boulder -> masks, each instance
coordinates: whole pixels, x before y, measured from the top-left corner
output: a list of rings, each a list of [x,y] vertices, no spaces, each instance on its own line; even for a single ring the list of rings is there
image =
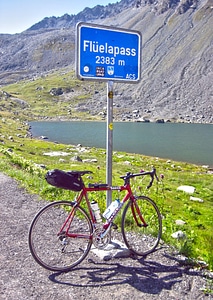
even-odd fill
[[[197,197],[194,197],[190,196],[190,200],[193,201],[202,203],[205,201]]]
[[[50,94],[53,96],[58,96],[63,94],[63,89],[61,88],[53,88],[50,90]]]
[[[192,194],[195,192],[195,187],[191,186],[183,185],[184,186],[180,186],[176,189],[179,191],[183,191],[187,193]]]
[[[164,123],[164,119],[158,119],[157,118],[156,123]]]
[[[75,156],[70,159],[73,161],[83,162],[82,161],[82,160],[79,156]]]
[[[182,226],[186,224],[186,222],[182,220],[177,220],[176,219],[175,224],[178,225]]]
[[[180,230],[178,231],[173,233],[171,236],[176,239],[184,239],[186,236],[184,232]]]

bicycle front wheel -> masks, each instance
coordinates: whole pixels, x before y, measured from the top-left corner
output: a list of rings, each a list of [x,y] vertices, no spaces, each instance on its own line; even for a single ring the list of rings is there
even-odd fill
[[[135,254],[140,256],[144,256],[154,251],[159,243],[161,237],[162,231],[162,221],[160,213],[158,208],[154,201],[149,198],[145,196],[140,196],[135,198],[135,203],[131,200],[128,202],[123,212],[121,228],[124,241],[129,250]],[[138,216],[141,214],[142,217]]]
[[[38,264],[47,269],[53,271],[68,271],[81,262],[88,254],[92,244],[92,233],[93,231],[91,222],[85,210],[80,207],[75,207],[73,211],[73,203],[66,201],[59,201],[48,204],[40,211],[38,213],[33,220],[29,232],[29,247],[32,255]],[[67,225],[63,228],[64,225],[71,211],[72,211],[72,220],[67,222]],[[67,230],[67,226],[71,227]]]

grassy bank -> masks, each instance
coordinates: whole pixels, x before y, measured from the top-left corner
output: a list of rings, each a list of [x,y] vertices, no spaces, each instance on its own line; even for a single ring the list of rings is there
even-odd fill
[[[146,157],[142,155],[117,152],[113,154],[113,185],[123,184],[119,176],[124,175],[127,171],[138,172],[142,169],[149,170],[154,165],[157,169],[159,175],[163,173],[163,177],[158,184],[157,181],[149,191],[145,189],[148,179],[135,179],[133,183],[136,194],[145,193],[155,200],[161,211],[163,218],[163,240],[172,245],[182,254],[186,255],[187,257],[196,259],[197,263],[203,266],[202,260],[207,263],[209,268],[213,269],[213,259],[212,248],[213,244],[212,231],[212,207],[213,191],[212,175],[207,173],[207,170],[201,167],[185,163],[180,163],[172,161],[167,161],[156,158]],[[87,169],[93,171],[92,177],[84,177],[86,184],[90,182],[105,182],[105,149],[81,148],[69,145],[56,144],[27,138],[22,139],[22,145],[17,138],[0,148],[1,150],[0,170],[19,181],[22,186],[26,188],[29,192],[37,194],[43,199],[51,201],[61,199],[73,199],[76,193],[55,188],[47,184],[44,178],[47,169],[60,168],[64,170],[70,170],[74,169],[83,170]],[[196,190],[193,196],[202,199],[203,203],[191,201],[189,194],[176,190],[179,185],[190,185],[195,186]],[[100,195],[93,194],[92,198],[98,200],[102,211],[104,210],[106,205],[105,194]],[[171,237],[171,234],[181,229],[187,237],[177,240]],[[89,159],[94,159],[98,162],[83,162],[71,161],[74,156],[79,156],[83,161]],[[54,157],[47,155],[54,151],[67,153],[67,156],[56,156]],[[177,225],[175,220],[181,220],[185,222],[184,225]],[[117,194],[112,196],[117,198]]]
[[[99,149],[52,143],[42,140],[37,140],[29,138],[27,120],[38,119],[48,117],[64,116],[64,118],[68,118],[69,107],[72,107],[81,100],[85,92],[81,93],[79,84],[71,73],[61,79],[56,75],[52,75],[52,81],[48,78],[14,84],[3,88],[10,96],[4,93],[0,94],[0,171],[5,173],[19,181],[21,186],[25,187],[30,193],[34,193],[47,200],[73,199],[76,193],[55,188],[47,184],[44,177],[47,170],[55,168],[66,170],[83,170],[87,169],[93,171],[92,177],[84,177],[85,183],[94,182],[105,182],[106,166],[106,156],[105,149]],[[163,240],[173,246],[176,251],[196,261],[197,265],[213,269],[213,216],[212,212],[213,206],[213,184],[212,175],[207,168],[190,164],[149,157],[143,155],[118,152],[113,152],[113,185],[123,184],[119,177],[129,171],[138,173],[141,169],[150,170],[152,166],[156,167],[158,175],[163,174],[159,183],[155,182],[150,190],[146,191],[146,179],[142,180],[138,178],[133,181],[134,189],[137,194],[144,193],[150,196],[156,202],[160,209],[163,217]],[[58,97],[49,95],[49,89],[63,84],[63,89],[69,89],[74,86],[75,93],[71,100],[62,100]],[[181,185],[193,185],[196,189],[192,197],[201,198],[203,202],[189,200],[191,195],[176,189]],[[91,195],[99,202],[102,212],[106,205],[105,193]],[[186,236],[182,239],[175,239],[170,236],[180,229]],[[74,117],[81,119],[83,114],[75,112]],[[59,156],[50,156],[51,152],[59,152]],[[177,225],[176,220],[184,221],[183,225]],[[78,156],[81,158],[82,162],[72,159]],[[113,197],[117,197],[116,193]]]

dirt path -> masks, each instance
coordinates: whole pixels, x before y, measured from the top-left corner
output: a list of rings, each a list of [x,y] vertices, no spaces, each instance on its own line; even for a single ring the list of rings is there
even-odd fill
[[[205,296],[200,289],[204,287],[206,282],[204,277],[197,271],[185,266],[181,266],[178,262],[176,258],[171,256],[168,248],[163,248],[144,259],[136,260],[129,258],[114,258],[108,261],[104,261],[91,252],[86,260],[77,268],[68,273],[62,274],[52,273],[40,267],[32,258],[28,248],[28,243],[27,239],[29,226],[34,215],[44,205],[44,201],[38,201],[37,197],[27,194],[24,190],[19,188],[15,181],[8,177],[0,173],[0,281],[0,299],[17,300],[42,299],[78,299],[105,300],[120,299],[144,299],[149,300],[158,299],[172,299],[176,300],[191,299],[212,299],[212,296]]]

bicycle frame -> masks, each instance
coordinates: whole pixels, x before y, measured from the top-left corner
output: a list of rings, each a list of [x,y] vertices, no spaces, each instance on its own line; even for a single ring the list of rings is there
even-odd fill
[[[98,249],[105,249],[111,240],[111,228],[117,229],[117,225],[113,223],[118,214],[122,208],[121,225],[121,232],[125,244],[131,253],[140,256],[144,256],[154,251],[159,244],[162,232],[162,220],[160,212],[154,201],[145,195],[135,196],[129,179],[139,176],[150,175],[151,179],[146,189],[151,187],[154,179],[158,180],[155,168],[149,172],[133,173],[127,172],[125,176],[120,176],[125,182],[119,186],[113,186],[106,184],[90,184],[86,187],[83,182],[81,186],[82,190],[78,193],[74,201],[61,200],[50,203],[38,212],[31,223],[28,239],[31,253],[36,262],[48,270],[64,272],[69,271],[83,261],[90,251],[92,244]],[[94,211],[90,195],[93,192],[105,192],[107,191],[115,191],[115,193],[123,192],[117,207],[109,218],[102,222],[98,215]],[[92,172],[86,170],[84,171],[70,171],[79,179],[82,179],[79,177]],[[61,186],[56,177],[50,184],[57,187]],[[103,215],[107,216],[107,213]]]
[[[126,201],[130,199],[132,203],[131,207],[133,216],[137,225],[141,227],[143,226],[146,227],[147,225],[145,221],[135,200],[136,198],[133,193],[129,182],[125,185],[119,186],[109,186],[106,184],[92,184],[88,187],[84,186],[82,190],[77,197],[75,202],[73,202],[73,208],[65,221],[58,234],[59,236],[63,231],[64,233],[64,229],[67,225],[66,234],[68,237],[77,238],[87,238],[92,239],[92,236],[86,236],[82,234],[73,233],[71,234],[68,232],[72,222],[73,216],[74,218],[75,207],[80,206],[80,204],[85,198],[88,209],[90,219],[95,229],[97,224],[91,207],[89,199],[88,194],[92,192],[98,192],[111,190],[112,191],[127,191],[127,192],[122,199],[118,208],[114,211],[110,217],[103,225],[103,231],[100,237],[103,238],[109,231],[114,220]],[[141,222],[139,223],[136,212]]]

